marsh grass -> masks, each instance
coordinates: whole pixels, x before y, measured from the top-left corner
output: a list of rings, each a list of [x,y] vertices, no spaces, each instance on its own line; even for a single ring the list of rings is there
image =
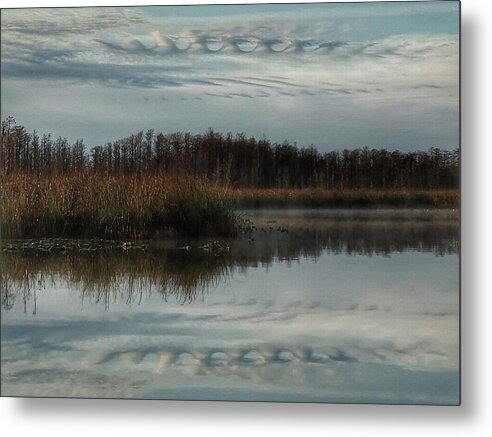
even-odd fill
[[[290,189],[234,189],[216,184],[207,179],[185,174],[168,175],[156,174],[114,175],[82,172],[74,174],[53,176],[38,176],[31,174],[4,175],[1,180],[2,197],[1,202],[1,228],[3,238],[56,237],[82,237],[120,239],[124,238],[139,239],[151,236],[172,234],[180,237],[233,236],[241,229],[241,221],[235,211],[240,208],[302,207],[315,208],[373,208],[402,207],[455,208],[459,206],[459,190],[329,190],[318,188]]]
[[[459,191],[455,189],[440,190],[432,189],[426,190],[404,189],[391,189],[369,190],[365,189],[337,190],[330,190],[319,188],[307,188],[299,189],[282,188],[278,189],[234,189],[234,200],[239,207],[246,208],[295,207],[324,208],[411,208],[416,207],[439,208],[459,208]]]
[[[236,218],[228,189],[211,183],[200,178],[183,175],[167,176],[163,175],[129,176],[117,176],[89,173],[44,177],[25,174],[6,176],[2,178],[1,224],[3,238],[51,236],[83,236],[113,238],[141,238],[157,231],[167,231],[181,236],[232,235],[236,228]]]

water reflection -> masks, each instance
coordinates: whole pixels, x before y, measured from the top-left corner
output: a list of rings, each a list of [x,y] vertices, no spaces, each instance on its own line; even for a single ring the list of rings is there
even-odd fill
[[[364,212],[352,211],[266,211],[248,214],[254,220],[254,232],[220,244],[230,249],[218,255],[197,250],[203,241],[153,241],[146,252],[42,253],[7,253],[2,258],[2,394],[19,395],[351,402],[439,403],[454,404],[458,401],[459,305],[459,233],[457,213],[448,211]]]
[[[2,307],[7,310],[13,307],[16,297],[22,296],[22,302],[35,298],[36,292],[56,285],[80,291],[82,299],[97,303],[104,303],[108,309],[111,300],[122,300],[128,303],[140,302],[144,296],[156,292],[162,295],[165,300],[172,296],[182,303],[191,302],[201,293],[231,273],[234,263],[226,257],[205,256],[186,252],[126,253],[116,251],[86,254],[77,253],[65,254],[36,254],[12,253],[3,257],[1,261]]]
[[[71,252],[67,254],[25,253],[7,253],[2,257],[1,266],[2,307],[7,310],[12,308],[18,296],[24,304],[31,299],[35,302],[36,293],[61,281],[65,287],[80,291],[81,299],[96,303],[103,303],[108,309],[111,301],[120,300],[130,303],[140,303],[143,298],[153,293],[159,293],[166,301],[171,296],[181,303],[191,303],[210,288],[227,279],[235,272],[244,272],[248,267],[269,266],[277,262],[291,263],[303,258],[317,260],[322,252],[347,255],[386,256],[407,251],[430,252],[437,256],[459,253],[459,232],[456,212],[440,211],[424,214],[420,211],[408,212],[404,216],[398,211],[378,215],[374,212],[351,212],[315,211],[307,212],[263,211],[259,213],[249,212],[255,223],[252,232],[233,240],[221,242],[230,250],[220,254],[207,254],[196,249],[202,242],[151,241],[148,251],[127,253],[119,251],[87,253]],[[177,250],[186,244],[190,250]]]
[[[319,257],[322,251],[337,254],[360,255],[388,255],[392,253],[414,250],[422,252],[431,252],[437,255],[459,253],[459,230],[458,213],[454,211],[408,211],[404,212],[400,211],[323,211],[316,210],[308,212],[296,211],[272,211],[249,213],[256,223],[255,234],[251,240],[247,241],[242,240],[232,247],[236,252],[236,258],[245,257],[250,261],[268,263],[275,259],[290,261],[299,257]]]

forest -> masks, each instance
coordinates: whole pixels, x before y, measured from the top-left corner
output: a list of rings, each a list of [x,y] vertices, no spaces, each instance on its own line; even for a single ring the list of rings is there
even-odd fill
[[[456,208],[459,204],[459,150],[445,151],[433,148],[426,152],[402,152],[367,148],[322,153],[313,147],[304,148],[288,143],[277,144],[264,139],[247,138],[244,134],[221,134],[210,130],[201,136],[188,133],[156,134],[153,130],[143,131],[125,138],[87,149],[81,139],[72,144],[63,137],[54,138],[49,134],[28,133],[24,126],[17,125],[12,117],[8,117],[1,125],[2,148],[1,153],[1,224],[3,236],[7,238],[57,236],[120,238],[146,238],[157,233],[170,232],[174,235],[190,237],[235,235],[242,230],[240,209],[289,207],[310,208],[416,208]]]
[[[55,138],[48,134],[29,133],[25,127],[16,124],[13,117],[7,117],[1,124],[2,151],[2,174],[66,175],[83,172],[114,175],[173,174],[184,173],[206,179],[214,183],[236,188],[259,188],[263,189],[280,188],[313,188],[335,190],[367,189],[371,190],[390,189],[457,189],[459,185],[459,148],[451,151],[432,148],[427,151],[408,152],[363,148],[322,153],[313,146],[302,147],[286,142],[274,143],[265,138],[257,139],[240,134],[221,134],[212,130],[200,135],[180,132],[167,134],[157,133],[153,130],[142,131],[124,138],[88,149],[80,139],[72,143],[61,137]]]

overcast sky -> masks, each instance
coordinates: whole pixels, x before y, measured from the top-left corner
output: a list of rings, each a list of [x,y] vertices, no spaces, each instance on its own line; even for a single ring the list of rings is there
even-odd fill
[[[210,127],[223,132],[240,132],[277,141],[289,140],[305,147],[313,144],[323,151],[366,146],[405,150],[425,150],[432,146],[451,149],[459,145],[459,4],[451,1],[400,3],[154,7],[38,9],[1,10],[1,91],[2,117],[12,115],[27,128],[75,139],[82,137],[89,146],[110,141],[149,127],[166,133],[180,130],[201,133]]]

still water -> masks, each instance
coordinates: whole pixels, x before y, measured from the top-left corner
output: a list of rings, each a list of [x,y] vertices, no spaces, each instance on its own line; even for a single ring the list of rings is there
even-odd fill
[[[182,399],[451,404],[459,403],[459,220],[458,211],[399,211],[270,210],[242,212],[257,226],[253,232],[233,240],[219,242],[228,252],[210,255],[193,249],[203,242],[153,241],[146,252],[43,254],[7,253],[2,256],[1,284],[2,288],[2,395]]]

